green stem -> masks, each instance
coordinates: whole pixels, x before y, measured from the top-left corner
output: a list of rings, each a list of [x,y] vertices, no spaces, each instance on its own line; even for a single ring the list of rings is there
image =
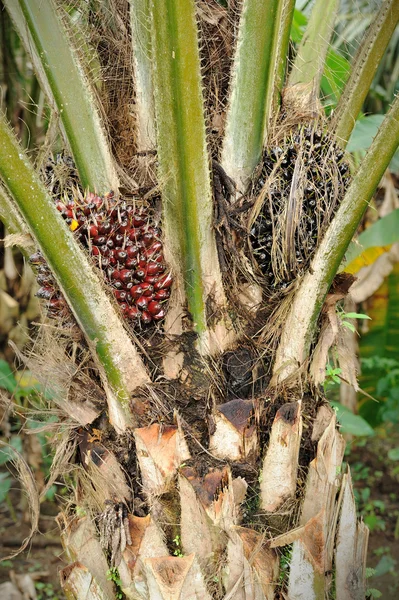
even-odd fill
[[[289,77],[284,100],[287,104],[300,104],[302,109],[308,108],[311,113],[318,113],[318,99],[320,84],[324,69],[326,56],[328,50],[338,8],[338,0],[316,0],[311,13],[306,30],[302,39]]]
[[[267,128],[274,90],[272,79],[274,72],[278,45],[279,27],[278,18],[281,14],[283,0],[244,0],[238,34],[237,47],[232,72],[230,101],[227,115],[225,136],[222,153],[222,164],[227,173],[236,183],[239,191],[244,192],[248,184],[251,175],[260,158],[264,140],[267,134]]]
[[[275,378],[280,381],[293,374],[306,359],[317,322],[325,297],[351,240],[374,192],[399,144],[399,95],[393,103],[348,190],[316,253],[311,265],[311,269],[305,276],[291,306],[289,315],[284,324],[274,367]]]
[[[376,17],[368,29],[354,59],[349,77],[334,113],[330,127],[343,147],[345,147],[349,139],[356,121],[371,85],[379,64],[394,31],[399,21],[399,2],[395,0],[384,0]]]
[[[155,130],[155,115],[153,89],[152,74],[151,22],[150,5],[150,0],[130,0],[130,22],[132,34],[133,60],[135,79],[135,89],[136,95],[135,100],[137,147],[139,151],[146,151],[154,149],[156,141]]]
[[[280,12],[277,19],[280,24],[279,30],[275,64],[274,77],[273,76],[274,86],[273,109],[273,114],[275,114],[281,102],[281,95],[284,84],[289,45],[291,28],[292,24],[295,6],[295,0],[284,0],[280,6]]]
[[[40,62],[39,72],[41,81],[45,78],[58,110],[80,177],[83,187],[101,193],[118,188],[118,179],[92,91],[86,77],[76,49],[73,45],[62,17],[53,0],[18,0],[24,19],[16,22],[22,41],[29,42],[28,36],[23,30],[28,27],[35,50],[33,54]],[[15,0],[5,0],[5,4],[11,15],[15,9]],[[32,49],[28,45],[27,52]]]
[[[0,120],[0,173],[7,188],[17,204],[30,230],[37,241],[58,283],[60,288],[88,341],[98,362],[99,368],[107,391],[110,419],[119,431],[123,431],[130,422],[129,405],[131,394],[137,387],[146,383],[149,379],[137,351],[132,344],[103,288],[87,258],[68,229],[26,157],[22,152],[3,116]]]
[[[220,273],[212,227],[213,209],[205,129],[194,0],[151,0],[153,46],[154,85],[160,179],[163,192],[163,201],[165,242],[171,263],[176,271],[178,287],[184,291],[195,330],[199,335],[207,331],[206,298],[212,287],[217,296],[223,297]]]

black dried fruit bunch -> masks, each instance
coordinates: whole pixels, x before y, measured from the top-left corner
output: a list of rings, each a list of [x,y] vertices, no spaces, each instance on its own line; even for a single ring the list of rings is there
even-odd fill
[[[265,151],[261,168],[257,173],[253,185],[253,194],[257,199],[250,221],[250,241],[254,257],[260,270],[265,277],[269,286],[276,289],[284,289],[307,269],[313,256],[318,243],[328,226],[342,199],[350,181],[350,170],[343,151],[336,145],[330,135],[315,127],[299,126],[281,141],[279,145]]]
[[[56,200],[56,206],[70,228],[88,251],[95,263],[103,272],[105,281],[113,293],[125,318],[133,323],[146,325],[163,319],[166,314],[166,302],[169,297],[172,278],[165,264],[159,229],[151,224],[148,212],[143,208],[137,208],[125,202],[117,202],[111,193],[102,198],[90,192],[82,202],[72,199],[63,202]],[[38,265],[38,281],[42,287],[37,292],[37,296],[46,300],[49,316],[64,316],[68,308],[42,256],[38,253],[31,257],[31,263]]]

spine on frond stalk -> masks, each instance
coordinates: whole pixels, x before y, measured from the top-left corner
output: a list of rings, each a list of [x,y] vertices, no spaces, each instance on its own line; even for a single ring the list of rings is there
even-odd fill
[[[336,214],[325,234],[311,264],[311,270],[306,274],[294,299],[288,317],[285,321],[276,355],[274,370],[274,380],[281,381],[294,374],[303,363],[306,357],[323,303],[349,243],[353,236],[373,194],[399,144],[399,97],[398,95],[384,120],[366,156],[352,181]]]
[[[308,24],[297,53],[288,81],[287,86],[283,94],[283,102],[287,110],[311,117],[316,117],[320,112],[319,97],[319,90],[327,53],[333,29],[338,8],[338,0],[316,0]]]
[[[130,401],[132,392],[138,387],[147,383],[149,379],[141,360],[83,251],[74,240],[72,233],[64,224],[61,217],[26,157],[24,156],[4,118],[0,122],[0,174],[10,194],[16,202],[28,226],[38,243],[47,262],[50,266],[59,287],[84,333],[98,365],[107,394],[110,420],[119,432],[124,431],[131,422]]]
[[[84,72],[83,65],[66,27],[61,10],[57,8],[54,0],[39,2],[35,0],[19,0],[20,11],[15,10],[15,0],[5,0],[4,4],[9,10],[11,17],[16,13],[25,19],[18,18],[14,22],[21,38],[25,43],[32,39],[34,46],[34,65],[40,58],[40,82],[46,81],[44,92],[50,90],[56,106],[78,170],[83,187],[102,193],[112,189],[117,190],[119,183],[111,154],[92,90]],[[30,44],[26,48],[28,55],[31,51]],[[25,32],[26,25],[29,30],[29,36]]]
[[[198,44],[194,2],[190,0],[156,0],[151,3],[153,47],[154,84],[160,181],[163,195],[163,220],[167,257],[176,271],[176,288],[186,299],[195,330],[203,340],[208,334],[206,303],[208,296],[212,291],[214,301],[220,306],[224,304],[224,295],[212,226],[213,208],[208,156],[206,142]]]
[[[274,90],[272,77],[274,73],[279,44],[279,20],[284,2],[280,0],[266,0],[262,3],[255,0],[244,0],[238,34],[236,53],[232,70],[230,96],[222,155],[222,164],[226,172],[235,181],[239,192],[245,192],[249,179],[260,158],[271,109]],[[285,37],[280,37],[280,48]]]
[[[342,147],[346,146],[356,121],[366,97],[382,57],[387,47],[393,33],[399,21],[399,2],[395,0],[384,0],[375,18],[367,31],[354,59],[349,77],[334,113],[330,127]]]

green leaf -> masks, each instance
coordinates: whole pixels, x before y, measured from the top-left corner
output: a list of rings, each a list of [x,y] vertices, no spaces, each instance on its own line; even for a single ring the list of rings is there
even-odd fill
[[[393,448],[388,451],[388,458],[393,461],[398,461],[399,459],[399,447],[395,447],[397,448]]]
[[[8,473],[0,473],[0,503],[4,501],[10,489],[12,483],[12,479],[9,475]]]
[[[326,98],[327,103],[330,108],[335,107],[341,94],[350,71],[350,62],[336,51],[331,48],[328,51],[324,68],[324,73],[321,82],[321,88],[323,93]]]
[[[385,555],[381,557],[379,562],[375,568],[373,576],[375,577],[379,577],[395,570],[396,560],[393,559],[391,555]]]
[[[12,460],[15,455],[13,451],[14,447],[18,452],[22,453],[22,439],[18,436],[13,436],[10,441],[8,446],[2,446],[0,450],[0,465],[6,464],[8,461]]]
[[[340,269],[346,272],[354,272],[366,264],[370,264],[369,260],[372,262],[383,252],[389,249],[390,245],[399,240],[399,209],[396,209],[374,223],[359,235],[356,242],[351,242],[345,255],[345,261]],[[370,255],[370,250],[378,249],[380,252],[372,252]]]
[[[0,388],[6,390],[10,393],[13,393],[17,385],[15,378],[11,369],[7,362],[3,360],[0,360]]]
[[[355,333],[356,331],[356,327],[351,323],[347,321],[343,320],[341,324],[352,332]]]
[[[292,23],[291,27],[291,31],[290,35],[293,42],[299,44],[303,36],[304,31],[307,24],[307,18],[301,10],[295,9]]]
[[[377,599],[382,597],[382,591],[381,593],[378,589],[372,588],[368,588],[367,591],[367,596],[369,596],[374,599]]]
[[[337,419],[341,425],[341,432],[351,434],[359,437],[364,436],[374,436],[374,431],[370,425],[361,416],[353,414],[349,409],[337,402],[331,401],[331,405],[337,410]]]
[[[368,149],[378,131],[378,130],[384,119],[384,115],[377,114],[365,116],[357,120],[346,149],[350,152],[360,151],[364,151]]]
[[[366,319],[371,320],[371,317],[366,314],[360,313],[350,312],[348,313],[344,313],[343,318],[348,319],[348,318],[353,319]]]

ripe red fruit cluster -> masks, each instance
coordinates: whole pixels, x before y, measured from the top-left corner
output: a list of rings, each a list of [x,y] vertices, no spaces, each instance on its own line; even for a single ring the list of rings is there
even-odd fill
[[[143,208],[137,208],[125,202],[117,202],[111,193],[102,198],[90,192],[82,203],[71,199],[66,202],[57,201],[56,206],[81,243],[86,247],[96,263],[102,270],[106,281],[111,289],[125,317],[133,322],[146,325],[154,321],[161,321],[166,315],[166,302],[169,297],[172,278],[165,264],[159,229],[151,224],[148,212]],[[56,292],[53,281],[49,279],[45,264],[40,264],[38,279],[42,285],[37,296],[47,299],[50,315],[63,300]]]

